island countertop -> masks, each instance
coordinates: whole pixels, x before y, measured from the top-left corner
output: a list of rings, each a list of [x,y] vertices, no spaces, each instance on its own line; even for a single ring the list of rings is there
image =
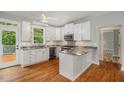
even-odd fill
[[[75,47],[75,48],[67,50],[60,51],[60,53],[62,53],[74,55],[78,56],[86,54],[91,51],[98,49],[96,48],[92,48],[86,47],[88,48],[84,47]]]

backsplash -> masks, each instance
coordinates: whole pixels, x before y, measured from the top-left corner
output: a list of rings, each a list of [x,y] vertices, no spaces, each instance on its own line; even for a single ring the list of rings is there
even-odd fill
[[[69,41],[63,41],[59,42],[55,41],[50,41],[45,43],[47,44],[45,45],[66,45],[75,46],[73,45],[78,46],[95,46],[96,47],[97,46],[96,43],[89,42],[85,41],[73,41],[75,42]]]
[[[96,43],[89,42],[83,41],[78,41],[74,44],[77,46],[95,46],[96,47],[97,46]]]
[[[67,45],[67,42],[63,41],[50,41],[48,42],[44,43],[47,45]]]
[[[32,43],[30,42],[21,42],[21,45],[19,46],[32,46]]]

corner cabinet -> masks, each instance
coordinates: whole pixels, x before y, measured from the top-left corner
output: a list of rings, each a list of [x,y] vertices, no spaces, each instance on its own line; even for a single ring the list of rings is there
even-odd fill
[[[25,42],[30,42],[32,40],[32,36],[31,23],[26,21],[23,21],[22,24],[22,32],[21,37],[22,39],[21,40]]]
[[[80,41],[83,40],[91,40],[91,34],[90,30],[91,32],[90,21],[87,21],[82,23],[76,24],[74,26],[74,40]]]

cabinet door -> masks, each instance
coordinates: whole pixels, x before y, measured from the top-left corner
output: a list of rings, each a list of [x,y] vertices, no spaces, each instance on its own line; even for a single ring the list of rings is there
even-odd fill
[[[91,35],[90,30],[90,22],[88,21],[83,23],[82,24],[82,36],[83,40],[90,40],[91,38],[90,33]]]
[[[64,27],[64,35],[70,34],[69,33],[69,27],[67,23]]]
[[[36,51],[37,50],[32,50],[30,54],[30,58],[31,64],[35,64],[37,62],[37,58],[35,57],[37,57],[36,54],[37,54]]]
[[[59,59],[59,72],[60,74],[65,76],[71,79],[72,77],[73,79],[73,71],[74,73],[73,68],[73,62],[74,64],[73,56],[71,55],[66,54],[62,53],[59,53],[60,58]],[[67,61],[68,59],[68,63]]]
[[[56,28],[56,40],[61,40],[60,32],[60,28]]]
[[[70,24],[68,24],[69,35],[70,34],[74,34],[74,24],[72,23]]]
[[[81,39],[82,41],[82,35],[81,30],[82,32],[81,25],[82,24],[75,24],[74,29],[74,40],[80,41]]]
[[[65,35],[69,34],[73,34],[74,32],[74,24],[72,23],[70,24],[66,24],[65,27]]]
[[[46,48],[44,52],[44,60],[48,60],[49,58],[49,48]]]
[[[50,36],[50,29],[51,28],[47,27],[45,29],[45,39],[46,41],[50,41],[51,37]]]
[[[73,56],[74,60],[73,66],[74,64],[73,68],[74,66],[74,74],[73,72],[74,76],[75,76],[79,75],[82,70],[82,65],[81,56]]]
[[[61,47],[56,47],[56,56],[59,57],[59,52],[61,51]]]
[[[22,24],[22,41],[31,41],[32,40],[31,36],[32,37],[31,24],[30,22],[23,21]]]
[[[21,51],[22,55],[20,56],[22,56],[21,60],[22,60],[21,64],[22,66],[26,66],[30,65],[30,51]]]
[[[45,59],[45,49],[40,49],[39,58],[40,62],[43,62]]]
[[[92,63],[92,51],[89,51],[86,55],[87,57],[87,61],[86,59],[87,63],[88,64]]]
[[[54,27],[50,27],[50,36],[52,41],[56,40],[56,28]]]
[[[61,40],[64,41],[65,29],[65,27],[61,27],[61,33],[60,31],[61,36]]]
[[[46,41],[52,41],[56,40],[56,28],[54,27],[46,27],[45,37]]]
[[[46,49],[42,49],[42,61],[46,60],[46,55],[45,57],[46,53]]]

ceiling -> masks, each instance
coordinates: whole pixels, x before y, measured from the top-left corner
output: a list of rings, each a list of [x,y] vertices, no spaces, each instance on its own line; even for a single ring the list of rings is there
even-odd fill
[[[49,19],[48,21],[50,25],[56,26],[60,26],[70,22],[73,21],[77,20],[81,18],[93,16],[96,16],[106,14],[111,12],[109,11],[49,11],[45,12],[47,16],[53,17],[58,19],[56,20]],[[42,13],[42,11],[5,11],[7,12],[3,12],[5,13],[17,16],[23,18],[25,18],[31,21],[38,20],[40,17]]]

